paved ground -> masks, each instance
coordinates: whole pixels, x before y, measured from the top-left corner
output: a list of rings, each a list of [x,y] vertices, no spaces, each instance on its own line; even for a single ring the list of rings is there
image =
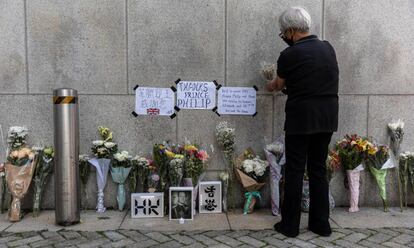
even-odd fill
[[[74,231],[67,230],[55,231],[43,231],[16,233],[2,232],[0,235],[0,247],[82,247],[86,248],[93,247],[166,247],[170,248],[179,247],[376,247],[414,247],[414,229],[402,228],[382,228],[378,229],[335,229],[331,237],[328,238],[320,237],[309,232],[304,232],[294,239],[285,237],[271,230],[266,230],[254,231],[248,230],[228,231],[191,231],[167,232],[124,230],[96,232]]]
[[[259,211],[251,215],[243,215],[239,212],[216,215],[197,215],[193,222],[188,222],[182,225],[163,219],[131,219],[128,212],[109,211],[103,215],[88,211],[82,213],[82,224],[66,228],[59,227],[54,224],[54,211],[44,211],[40,217],[34,218],[28,215],[20,222],[11,224],[5,220],[5,216],[0,216],[0,247],[162,247],[172,248],[177,247],[414,247],[414,209],[409,209],[403,213],[394,208],[388,213],[384,213],[379,209],[369,209],[353,214],[347,213],[345,209],[336,209],[332,214],[331,223],[334,228],[332,236],[327,238],[318,236],[306,230],[307,215],[302,216],[302,233],[296,238],[287,238],[271,230],[272,224],[278,221],[278,217],[270,216],[268,210]]]

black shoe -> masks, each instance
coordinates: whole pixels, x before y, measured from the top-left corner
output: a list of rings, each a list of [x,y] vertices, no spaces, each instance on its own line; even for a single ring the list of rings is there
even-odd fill
[[[321,231],[308,227],[308,230],[320,236],[327,237],[329,237],[332,233],[332,229],[331,231],[330,227],[328,231]]]
[[[274,230],[279,233],[283,234],[285,236],[293,238],[297,236],[298,236],[299,233],[293,234],[286,232],[282,229],[282,227],[281,222],[279,222],[274,225]]]

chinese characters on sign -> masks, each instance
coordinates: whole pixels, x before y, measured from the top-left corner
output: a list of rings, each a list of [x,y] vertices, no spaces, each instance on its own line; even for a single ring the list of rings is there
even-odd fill
[[[200,182],[199,189],[199,209],[200,213],[221,213],[222,211],[222,204],[221,206],[222,198],[222,191],[221,182],[219,181],[211,181],[209,182]]]
[[[157,217],[163,217],[164,215],[163,207],[164,197],[163,193],[135,193],[131,195],[131,217],[134,218]]]
[[[218,92],[218,112],[221,116],[223,114],[232,115],[252,115],[256,113],[256,90],[251,87],[221,87]]]
[[[169,88],[163,88],[141,87],[136,88],[136,103],[135,112],[139,115],[164,115],[169,116],[174,113],[174,92]]]
[[[200,82],[184,81],[180,81],[177,85],[177,106],[181,109],[213,109],[216,105],[216,85],[212,82]]]

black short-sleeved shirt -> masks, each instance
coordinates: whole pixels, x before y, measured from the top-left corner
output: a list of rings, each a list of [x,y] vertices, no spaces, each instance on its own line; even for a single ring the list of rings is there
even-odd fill
[[[277,63],[277,73],[279,77],[285,79],[286,91],[288,96],[285,111],[286,115],[285,126],[285,132],[288,134],[308,134],[324,132],[333,132],[337,131],[338,123],[338,65],[334,49],[329,42],[320,40],[314,35],[310,35],[299,40],[292,46],[285,49],[281,53]]]

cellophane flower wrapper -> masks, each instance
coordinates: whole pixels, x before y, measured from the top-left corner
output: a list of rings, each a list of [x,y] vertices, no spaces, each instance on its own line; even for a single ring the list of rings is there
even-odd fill
[[[131,160],[132,167],[131,171],[128,176],[129,186],[129,188],[131,192],[132,193],[136,192],[137,183],[139,183],[141,192],[145,192],[145,182],[147,181],[147,177],[148,177],[150,162],[152,162],[148,159],[137,155]]]
[[[404,204],[406,208],[408,204],[408,185],[410,182],[412,189],[413,193],[414,191],[414,153],[412,152],[405,152],[401,154],[400,155],[399,162],[400,180],[403,187],[404,197]]]
[[[216,127],[216,139],[219,146],[222,149],[227,169],[228,177],[229,175],[228,181],[228,185],[226,199],[227,199],[226,204],[227,204],[226,209],[235,208],[234,182],[234,162],[235,140],[235,135],[236,133],[235,128],[231,128],[227,122],[224,121],[219,123]]]
[[[90,164],[95,167],[96,171],[96,176],[98,189],[97,198],[97,204],[96,209],[98,213],[102,213],[106,211],[106,209],[104,205],[104,191],[107,181],[107,177],[109,170],[111,161],[110,159],[102,158],[96,159],[98,158],[93,158],[89,160]]]
[[[253,202],[253,197],[257,199],[254,202],[261,199],[260,194],[260,189],[265,185],[264,181],[266,174],[267,168],[269,165],[267,161],[260,160],[255,154],[251,148],[248,148],[241,154],[236,158],[235,163],[235,174],[245,191],[249,192],[251,193],[245,194],[246,200],[244,205],[243,212],[245,214],[252,213],[254,206],[251,202]]]
[[[50,146],[46,148],[39,151],[33,180],[35,184],[34,190],[33,205],[33,216],[36,217],[39,215],[41,209],[42,199],[43,190],[47,182],[48,177],[53,171],[53,150]]]
[[[7,150],[4,138],[3,128],[2,127],[0,123],[0,181],[1,179],[0,188],[0,192],[1,190],[0,197],[0,213],[2,214],[4,213],[6,208],[6,204],[7,188],[6,176],[5,172],[4,163],[6,161],[7,157]]]
[[[279,187],[280,181],[282,177],[282,169],[285,164],[284,138],[283,136],[271,144],[267,145],[264,150],[266,158],[270,166],[270,182],[271,202],[272,214],[276,216],[280,215],[280,200]]]
[[[349,212],[358,212],[359,210],[358,204],[359,202],[359,196],[360,176],[360,171],[363,170],[363,166],[361,164],[360,166],[353,170],[346,170],[348,182],[349,190],[349,202],[350,206],[349,208]]]
[[[184,157],[176,157],[170,161],[170,169],[169,173],[170,181],[170,186],[176,187],[180,186],[184,175]]]
[[[221,179],[223,189],[222,190],[222,208],[223,212],[227,212],[228,210],[227,206],[228,206],[227,202],[227,198],[229,182],[229,175],[227,171],[223,171],[225,172],[221,172],[219,175],[220,181]]]
[[[84,154],[79,156],[79,171],[81,184],[83,195],[82,197],[85,197],[85,200],[81,200],[82,206],[85,210],[88,201],[87,186],[90,174],[90,165],[89,161],[90,159],[88,155]]]
[[[8,188],[13,198],[11,204],[9,211],[9,220],[13,222],[21,221],[21,202],[26,194],[32,180],[32,178],[35,168],[35,160],[38,158],[33,158],[35,159],[28,160],[25,165],[19,166],[14,165],[9,162],[5,162],[5,168]]]
[[[368,167],[370,172],[374,177],[376,181],[379,190],[379,194],[383,202],[384,207],[384,211],[388,211],[387,203],[386,190],[386,183],[387,169],[377,169],[372,166],[370,166]]]
[[[126,179],[127,179],[132,167],[115,167],[111,166],[111,173],[113,181],[118,184],[117,199],[118,206],[118,210],[121,211],[124,209],[126,200],[125,183]]]

